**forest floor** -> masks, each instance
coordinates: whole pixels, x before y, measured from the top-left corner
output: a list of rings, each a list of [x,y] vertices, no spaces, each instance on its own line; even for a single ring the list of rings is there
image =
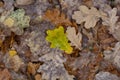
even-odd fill
[[[120,80],[120,0],[0,0],[0,80]]]

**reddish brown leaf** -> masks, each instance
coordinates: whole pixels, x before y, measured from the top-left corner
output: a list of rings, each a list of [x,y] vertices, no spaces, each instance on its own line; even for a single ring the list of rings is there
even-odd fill
[[[36,74],[35,76],[35,80],[42,80],[41,77],[41,75],[40,74]]]
[[[45,20],[47,20],[54,24],[54,25],[59,26],[61,25],[66,26],[71,26],[72,25],[71,21],[67,18],[66,17],[64,13],[59,11],[58,9],[53,9],[51,10],[47,10],[44,15],[43,18]]]
[[[11,75],[8,70],[8,69],[4,69],[3,71],[0,71],[0,80],[13,80],[11,79]]]

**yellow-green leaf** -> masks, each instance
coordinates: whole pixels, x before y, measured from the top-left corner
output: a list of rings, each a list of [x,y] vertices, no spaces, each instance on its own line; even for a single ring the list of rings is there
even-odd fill
[[[68,42],[68,40],[65,33],[64,32],[64,28],[61,26],[59,26],[59,27],[53,30],[49,30],[47,31],[47,35],[46,40],[51,43],[51,46],[49,47],[54,48],[60,48],[60,49],[65,51],[67,54],[71,54],[73,50],[73,49]]]

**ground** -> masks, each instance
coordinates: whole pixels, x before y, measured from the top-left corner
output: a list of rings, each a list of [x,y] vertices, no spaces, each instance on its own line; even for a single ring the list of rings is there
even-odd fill
[[[0,3],[0,80],[120,80],[120,36],[119,32],[120,28],[120,0],[1,0]]]

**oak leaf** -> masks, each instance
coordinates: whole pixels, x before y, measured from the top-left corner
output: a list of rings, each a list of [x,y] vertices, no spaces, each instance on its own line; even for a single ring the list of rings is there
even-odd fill
[[[98,10],[94,7],[91,7],[90,9],[87,7],[83,5],[82,4],[79,8],[79,11],[75,11],[73,15],[72,16],[73,20],[74,18],[78,24],[80,24],[84,22],[85,22],[85,28],[87,29],[95,27],[96,23],[98,22],[100,18],[105,16],[107,15],[103,12]]]
[[[66,17],[64,13],[59,11],[58,9],[54,9],[50,10],[47,10],[43,16],[43,19],[46,20],[47,20],[51,22],[57,26],[63,25],[67,26],[71,26],[72,25],[71,21],[67,18]]]
[[[66,30],[67,38],[71,41],[71,45],[74,46],[80,50],[81,50],[81,43],[82,39],[82,35],[79,31],[76,35],[76,31],[74,27],[67,27],[67,32]]]
[[[108,12],[108,17],[106,17],[102,18],[103,22],[101,23],[104,25],[110,26],[110,29],[109,29],[111,33],[115,32],[115,29],[117,29],[116,25],[117,27],[117,22],[119,18],[119,16],[117,16],[117,8],[114,8]]]
[[[68,42],[68,40],[66,34],[65,35],[63,26],[59,26],[59,28],[55,28],[54,30],[48,30],[47,33],[46,40],[51,43],[51,46],[49,47],[54,48],[60,48],[60,49],[65,51],[67,54],[71,54],[73,49]]]

